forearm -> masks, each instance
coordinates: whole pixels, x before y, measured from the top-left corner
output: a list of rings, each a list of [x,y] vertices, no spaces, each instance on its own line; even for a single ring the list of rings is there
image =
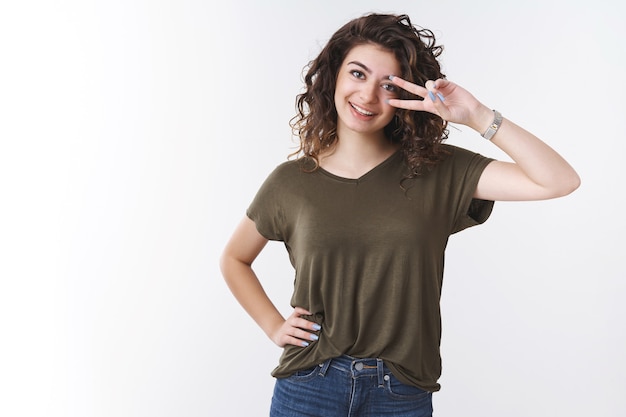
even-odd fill
[[[564,158],[548,145],[537,137],[516,124],[505,117],[500,127],[492,138],[492,143],[504,151],[515,163],[517,167],[528,179],[545,191],[547,197],[556,197],[568,194],[579,186],[580,180],[576,172]],[[482,134],[493,121],[494,113],[482,105],[470,126]]]
[[[285,321],[283,317],[271,301],[267,295],[251,266],[235,259],[224,256],[221,265],[224,278],[229,288],[237,300],[244,309],[266,334],[271,340],[276,331]]]

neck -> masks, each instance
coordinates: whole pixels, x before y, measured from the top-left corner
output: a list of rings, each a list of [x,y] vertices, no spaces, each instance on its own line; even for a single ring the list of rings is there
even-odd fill
[[[320,166],[326,170],[340,176],[351,178],[358,178],[391,156],[398,148],[398,147],[386,138],[382,132],[377,135],[366,136],[352,133],[354,132],[338,132],[338,139],[334,146],[320,156]]]

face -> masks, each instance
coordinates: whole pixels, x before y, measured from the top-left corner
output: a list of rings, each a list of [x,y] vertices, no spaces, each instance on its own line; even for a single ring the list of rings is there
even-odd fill
[[[372,44],[357,45],[349,52],[341,66],[338,74],[334,98],[338,116],[337,127],[339,136],[347,130],[363,135],[371,136],[375,135],[382,136],[384,127],[393,119],[396,109],[385,102],[388,99],[399,97],[399,87],[393,85],[389,79],[389,75],[400,75],[400,66],[393,53]]]

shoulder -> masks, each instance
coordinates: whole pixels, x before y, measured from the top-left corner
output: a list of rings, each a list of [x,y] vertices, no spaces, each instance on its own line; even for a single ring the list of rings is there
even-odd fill
[[[274,170],[270,173],[270,177],[290,177],[297,174],[314,171],[315,166],[314,162],[309,158],[299,158],[282,162],[274,168]]]
[[[438,163],[424,175],[424,178],[428,178],[433,181],[441,181],[448,183],[461,180],[463,178],[468,176],[472,177],[476,175],[480,175],[484,169],[493,159],[484,156],[474,151],[458,146],[447,144],[440,144],[440,158]]]
[[[264,187],[283,187],[292,184],[296,184],[302,181],[307,174],[311,173],[315,167],[315,165],[309,158],[300,158],[296,159],[290,160],[281,163],[274,168],[267,177],[264,182]]]
[[[482,155],[476,152],[458,146],[447,144],[442,144],[442,163],[450,165],[472,165],[476,164],[481,165],[485,165],[492,161],[493,159]]]
[[[443,150],[442,154],[445,155],[443,159],[447,159],[448,157],[459,158],[467,157],[471,157],[477,153],[472,151],[471,150],[454,145],[448,144],[440,144],[442,150]]]

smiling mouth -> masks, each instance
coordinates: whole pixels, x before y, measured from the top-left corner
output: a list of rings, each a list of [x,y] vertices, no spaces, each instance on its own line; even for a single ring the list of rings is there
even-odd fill
[[[374,114],[375,113],[366,110],[352,103],[350,103],[351,107],[358,113],[364,116],[373,116]]]

